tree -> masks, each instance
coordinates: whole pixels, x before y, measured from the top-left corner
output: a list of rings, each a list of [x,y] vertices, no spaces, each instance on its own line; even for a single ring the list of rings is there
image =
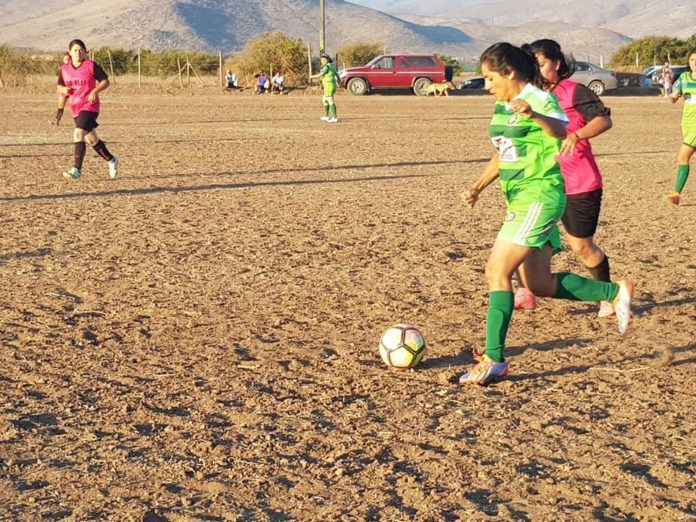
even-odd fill
[[[439,54],[438,52],[438,56],[442,62],[446,66],[450,66],[455,76],[460,74],[464,71],[464,66],[459,61],[452,57],[447,55]]]
[[[285,78],[287,84],[300,85],[306,83],[308,75],[307,48],[301,40],[292,39],[281,32],[272,32],[263,34],[248,41],[244,49],[239,53],[233,56],[226,64],[226,68],[236,70],[241,78],[249,77],[259,72],[268,73],[279,71]]]
[[[364,65],[377,56],[381,54],[384,47],[384,43],[374,42],[357,42],[345,46],[338,51],[339,59],[344,66],[348,67]]]
[[[642,66],[665,62],[669,59],[673,63],[685,63],[688,57],[688,52],[696,45],[696,35],[692,35],[689,39],[685,41],[673,37],[663,36],[650,36],[638,39],[624,46],[614,53],[611,60],[612,66],[631,66],[636,64],[636,56],[638,56],[638,64]]]

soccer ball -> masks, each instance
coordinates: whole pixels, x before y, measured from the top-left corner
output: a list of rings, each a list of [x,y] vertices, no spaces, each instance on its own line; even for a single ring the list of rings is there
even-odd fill
[[[379,352],[382,359],[388,366],[400,369],[412,368],[418,365],[423,357],[425,352],[426,343],[424,337],[417,327],[410,324],[397,324],[387,329],[382,336],[379,345]]]

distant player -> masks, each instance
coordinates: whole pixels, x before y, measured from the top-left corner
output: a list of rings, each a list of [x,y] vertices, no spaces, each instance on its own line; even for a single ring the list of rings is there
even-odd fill
[[[678,153],[678,163],[677,176],[673,192],[667,196],[668,200],[675,205],[679,205],[681,193],[689,176],[689,162],[696,149],[696,48],[690,52],[688,60],[690,70],[681,74],[673,86],[670,101],[674,104],[680,97],[684,97],[684,102],[681,125],[683,141]]]
[[[536,56],[542,77],[547,81],[546,90],[553,92],[569,120],[566,139],[561,143],[560,154],[557,158],[564,178],[567,203],[562,219],[568,242],[572,250],[580,259],[594,279],[607,282],[611,281],[608,257],[594,241],[594,237],[599,219],[602,197],[602,178],[593,154],[589,139],[599,135],[613,127],[610,112],[593,92],[583,85],[569,79],[573,72],[568,64],[559,44],[553,40],[541,39],[529,44],[529,49]],[[535,296],[521,285],[515,294],[515,309],[533,309],[536,305]],[[614,314],[610,302],[601,301],[598,317],[606,317]]]
[[[77,39],[70,42],[69,46],[70,60],[60,67],[57,90],[60,97],[59,102],[59,113],[55,118],[59,122],[60,107],[64,107],[65,99],[70,99],[71,110],[75,123],[75,128],[73,133],[74,151],[74,165],[63,174],[67,179],[79,179],[86,150],[86,143],[92,146],[99,156],[108,162],[108,169],[110,178],[116,178],[119,164],[119,160],[108,151],[104,142],[99,139],[96,133],[97,122],[100,106],[99,93],[109,87],[109,81],[107,75],[97,64],[86,58],[86,48],[84,43]]]
[[[337,72],[332,60],[327,54],[322,54],[320,58],[322,66],[320,72],[309,77],[313,79],[320,78],[323,86],[323,92],[322,101],[324,108],[324,115],[320,120],[329,123],[338,123],[337,113],[334,96],[338,86],[337,76]]]
[[[489,303],[486,321],[486,341],[484,354],[474,353],[480,361],[474,368],[460,377],[460,384],[484,384],[508,374],[508,363],[504,357],[505,340],[513,311],[512,275],[518,269],[526,287],[536,295],[578,301],[611,301],[618,320],[618,329],[623,334],[628,326],[633,288],[631,282],[612,283],[587,279],[571,273],[551,273],[551,257],[560,247],[560,234],[556,224],[565,211],[566,199],[562,174],[556,159],[560,149],[560,140],[565,140],[567,119],[554,96],[540,88],[544,83],[534,54],[507,43],[498,43],[488,48],[481,57],[481,68],[487,90],[497,98],[488,132],[496,151],[481,176],[462,196],[465,203],[474,206],[483,190],[498,178],[505,198],[507,214],[490,253],[485,272],[489,289]]]

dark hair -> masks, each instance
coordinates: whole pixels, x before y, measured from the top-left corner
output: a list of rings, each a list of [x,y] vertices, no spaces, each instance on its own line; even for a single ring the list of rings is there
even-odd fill
[[[696,54],[696,47],[694,48],[688,53],[687,58],[691,56],[692,54]]]
[[[505,75],[511,71],[515,71],[520,78],[541,88],[545,88],[549,83],[541,76],[536,58],[530,51],[513,45],[506,42],[501,42],[492,45],[485,50],[480,58],[480,64],[486,62],[491,70]]]
[[[68,48],[69,51],[76,44],[80,46],[85,53],[87,50],[85,45],[83,41],[79,39],[74,39],[69,43]]]
[[[559,62],[560,66],[558,70],[559,80],[563,80],[569,78],[575,71],[575,61],[572,56],[568,57],[562,52],[560,44],[553,40],[549,39],[540,39],[529,44],[525,44],[523,48],[527,47],[534,55],[539,54],[550,60]]]
[[[322,58],[326,59],[329,63],[333,63],[333,61],[331,57],[328,54],[324,53],[323,53],[319,56]]]

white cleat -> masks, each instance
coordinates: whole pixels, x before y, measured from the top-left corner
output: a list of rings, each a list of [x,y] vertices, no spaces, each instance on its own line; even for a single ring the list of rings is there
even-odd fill
[[[119,164],[119,160],[116,156],[112,156],[114,157],[110,160],[108,162],[109,177],[114,180],[117,176]]]
[[[634,286],[629,280],[619,281],[619,292],[612,303],[612,306],[617,318],[617,323],[618,331],[623,335],[626,331],[628,327],[631,315],[631,302],[634,291]]]

